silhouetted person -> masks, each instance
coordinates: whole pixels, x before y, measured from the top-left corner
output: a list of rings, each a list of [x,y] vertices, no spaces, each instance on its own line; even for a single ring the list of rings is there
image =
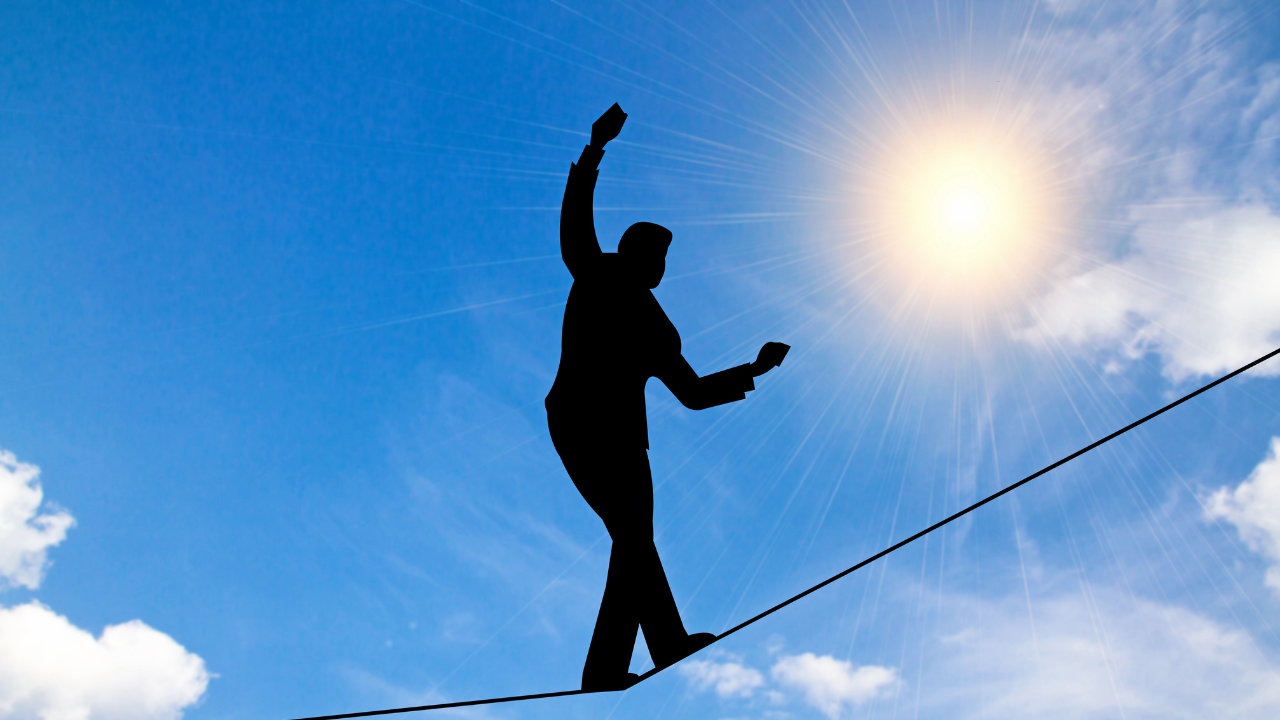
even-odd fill
[[[715,640],[711,633],[686,633],[653,541],[653,487],[647,454],[648,442],[644,388],[649,377],[658,377],[687,408],[702,409],[739,400],[754,387],[753,378],[780,364],[789,346],[767,342],[756,361],[700,378],[682,356],[680,336],[651,292],[661,281],[672,232],[656,224],[640,222],[626,229],[615,253],[602,253],[594,228],[593,195],[604,145],[619,134],[627,116],[616,103],[593,124],[591,141],[569,173],[561,214],[561,248],[564,261],[574,279],[563,320],[562,353],[557,377],[545,403],[552,440],[572,481],[605,525],[613,542],[607,580],[582,679],[583,690],[625,689],[639,679],[628,670],[639,626],[657,668],[667,667]]]

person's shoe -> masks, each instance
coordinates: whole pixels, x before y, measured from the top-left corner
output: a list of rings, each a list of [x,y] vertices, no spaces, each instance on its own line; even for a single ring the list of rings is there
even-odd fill
[[[639,675],[628,672],[621,675],[603,676],[583,674],[581,690],[589,692],[605,692],[626,690],[640,681]]]
[[[662,663],[656,663],[658,671],[664,669],[695,653],[716,641],[717,635],[710,633],[697,633],[687,636],[677,655],[669,658],[665,658]]]

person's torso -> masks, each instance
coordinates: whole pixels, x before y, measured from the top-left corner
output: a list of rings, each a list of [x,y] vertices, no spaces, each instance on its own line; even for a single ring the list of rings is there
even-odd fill
[[[546,402],[549,412],[570,414],[585,422],[598,422],[614,428],[620,440],[630,437],[647,443],[644,390],[647,380],[680,355],[681,345],[679,334],[650,290],[625,280],[617,254],[605,254],[596,273],[574,281],[565,309],[559,370]],[[610,436],[615,433],[608,427],[602,427]]]

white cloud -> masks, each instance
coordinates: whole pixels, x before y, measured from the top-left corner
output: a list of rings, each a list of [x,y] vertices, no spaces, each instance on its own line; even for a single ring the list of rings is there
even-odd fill
[[[1206,501],[1206,512],[1211,519],[1224,519],[1236,526],[1241,537],[1250,548],[1273,561],[1266,575],[1266,584],[1280,593],[1280,437],[1273,437],[1268,455],[1252,472],[1249,477],[1234,489],[1222,487]]]
[[[878,666],[854,667],[852,663],[829,656],[817,656],[810,652],[794,656],[784,656],[772,667],[771,676],[781,683],[801,690],[807,703],[834,720],[841,716],[847,706],[861,705],[875,698],[896,691],[901,683],[897,669]]]
[[[77,720],[174,720],[203,695],[210,677],[201,658],[187,651],[173,639],[137,620],[110,626],[96,639],[37,601],[10,608],[0,607],[0,719]],[[37,589],[47,563],[46,550],[62,541],[74,520],[66,510],[38,513],[43,499],[38,467],[18,461],[13,453],[0,449],[0,583]]]
[[[735,661],[731,660],[727,662],[701,661],[687,661],[679,667],[680,672],[687,677],[696,688],[703,690],[713,687],[720,698],[737,697],[750,697],[754,690],[764,685],[764,677],[760,672]]]
[[[74,522],[73,517],[63,509],[40,514],[43,494],[38,478],[40,471],[36,466],[18,461],[12,452],[0,450],[0,590],[5,586],[21,586],[35,590],[40,584],[47,564],[46,549],[60,543]]]
[[[1080,196],[1092,198],[1071,244],[1040,294],[1030,302],[1031,320],[1016,335],[1034,342],[1099,354],[1113,371],[1149,352],[1159,354],[1165,376],[1175,381],[1230,370],[1280,345],[1280,295],[1272,290],[1280,273],[1280,218],[1269,209],[1280,207],[1280,143],[1275,141],[1280,123],[1280,65],[1258,63],[1248,37],[1232,29],[1244,21],[1230,9],[1212,5],[1196,7],[1175,1],[1134,3],[1122,12],[1095,3],[1052,2],[1054,10],[1078,7],[1081,12],[1043,37],[1044,55],[1060,59],[1054,90],[1066,118],[1057,128],[1073,140],[1061,140],[1068,177],[1079,178]],[[1268,363],[1257,370],[1261,374],[1280,375],[1280,363]]]
[[[944,605],[963,625],[962,631],[946,633],[948,642],[939,642],[929,662],[922,716],[1022,720],[1026,718],[1087,720],[1122,717],[1128,720],[1166,720],[1216,718],[1271,720],[1280,704],[1280,678],[1249,635],[1183,608],[1089,587],[1086,593],[1034,602],[1029,613],[1025,600],[984,601],[950,597]]]
[[[1280,342],[1280,293],[1276,292],[1280,269],[1280,219],[1259,205],[1228,209],[1182,221],[1142,223],[1134,233],[1132,251],[1127,257],[1063,280],[1032,306],[1036,321],[1024,336],[1041,342],[1057,341],[1115,351],[1133,360],[1152,350],[1162,355],[1165,375],[1174,381],[1231,370],[1274,349]],[[1255,371],[1267,375],[1280,375],[1280,363],[1270,362]]]
[[[35,601],[12,608],[0,608],[0,718],[37,718],[47,720],[168,720],[180,717],[182,709],[196,702],[203,695],[210,677],[201,658],[188,652],[171,638],[137,620],[107,627],[98,639]]]

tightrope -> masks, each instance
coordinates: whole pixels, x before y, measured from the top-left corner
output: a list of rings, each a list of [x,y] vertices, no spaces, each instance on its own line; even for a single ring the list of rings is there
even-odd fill
[[[747,627],[877,560],[886,556],[1018,488],[1087,453],[1168,411],[1280,354],[1278,348],[1184,396],[1002,489],[811,587],[731,628],[717,636],[713,644]],[[572,690],[399,708],[300,718],[295,720],[334,720],[502,703],[590,694],[609,691],[576,689]],[[660,671],[655,668],[640,676],[637,685]]]

